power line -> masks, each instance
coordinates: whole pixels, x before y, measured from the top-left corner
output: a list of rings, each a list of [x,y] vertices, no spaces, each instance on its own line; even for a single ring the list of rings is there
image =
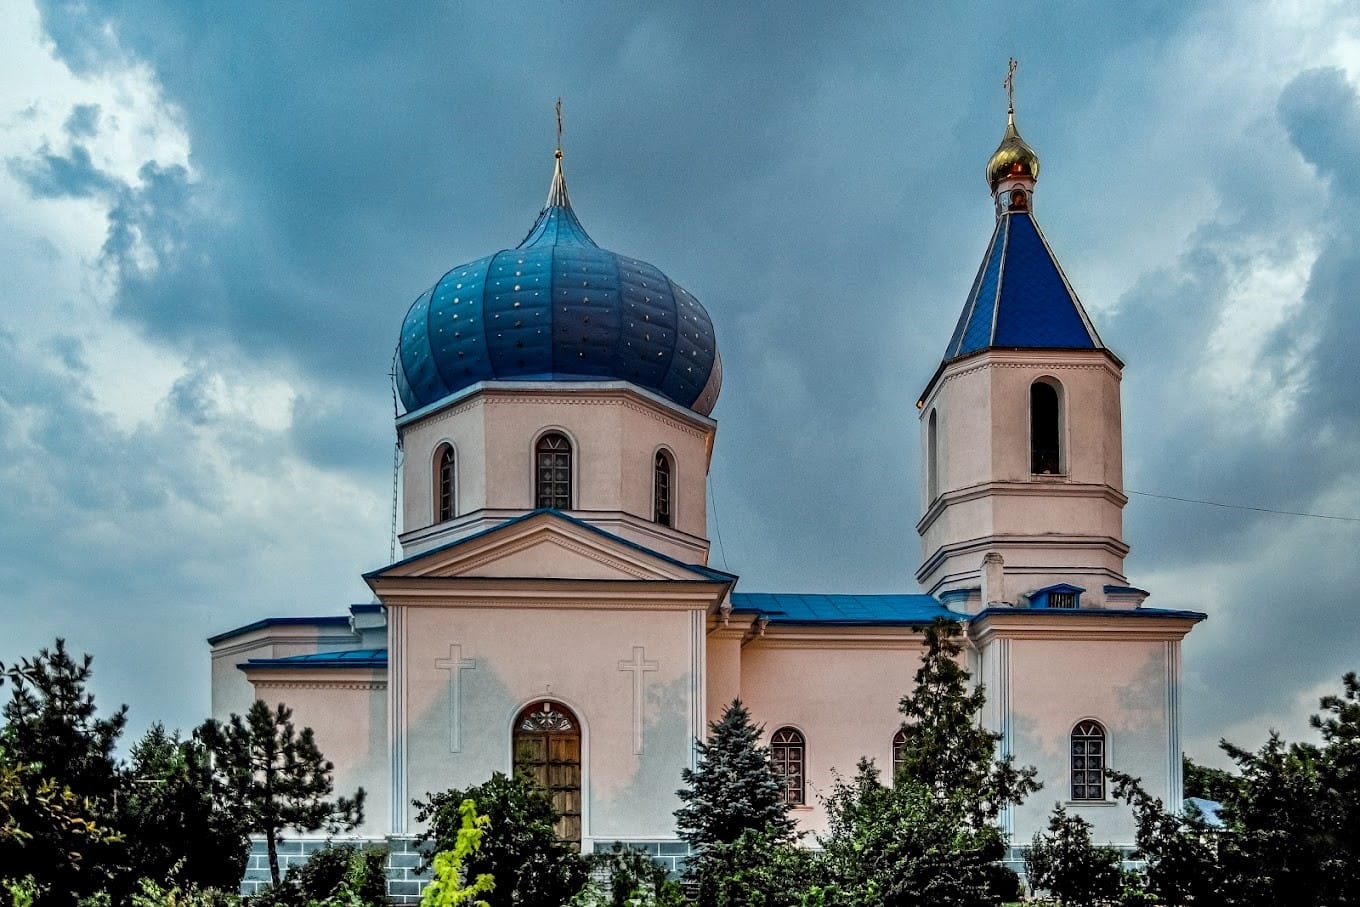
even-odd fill
[[[718,546],[719,554],[722,560],[724,572],[730,572],[725,555],[725,549],[723,545],[720,531],[716,501],[711,474],[708,478],[709,502],[711,508],[713,512],[713,520],[716,539]]]
[[[1360,523],[1360,518],[1354,517],[1275,509],[1262,507],[1232,504],[1214,501],[1159,494],[1125,489],[1125,493],[1145,497],[1211,506],[1228,509],[1304,517],[1354,523]]]

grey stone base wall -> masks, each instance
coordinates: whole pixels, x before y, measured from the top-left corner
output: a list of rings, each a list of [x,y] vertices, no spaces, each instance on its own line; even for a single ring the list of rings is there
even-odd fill
[[[429,872],[423,873],[417,872],[417,867],[422,863],[424,856],[418,848],[416,839],[412,837],[389,837],[385,842],[390,850],[387,881],[387,890],[389,901],[395,905],[415,905],[419,903],[421,891],[431,877]]]
[[[689,845],[684,841],[673,839],[657,839],[653,840],[627,840],[619,841],[627,848],[647,854],[654,862],[661,866],[673,877],[678,876],[684,869],[690,855]],[[595,841],[594,853],[607,853],[611,851],[615,842]]]
[[[421,890],[430,877],[428,873],[417,873],[417,867],[422,863],[422,856],[417,849],[415,839],[398,837],[372,838],[336,838],[327,839],[310,839],[288,838],[278,844],[277,851],[281,875],[287,873],[289,867],[304,864],[311,854],[325,847],[327,843],[385,846],[389,851],[387,866],[387,893],[391,904],[405,906],[419,904]],[[252,845],[240,891],[243,896],[253,896],[269,886],[271,882],[266,843],[263,838],[252,837]]]

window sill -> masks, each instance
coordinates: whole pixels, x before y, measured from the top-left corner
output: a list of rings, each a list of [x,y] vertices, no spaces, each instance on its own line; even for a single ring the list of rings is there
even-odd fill
[[[1103,800],[1070,800],[1064,801],[1063,806],[1066,808],[1100,808],[1115,807],[1121,805],[1119,801],[1108,799]]]

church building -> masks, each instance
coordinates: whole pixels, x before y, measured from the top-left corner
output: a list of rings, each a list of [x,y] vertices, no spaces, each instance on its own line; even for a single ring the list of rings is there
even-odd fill
[[[1043,789],[1000,818],[1015,850],[1043,828],[1055,801],[1093,824],[1095,840],[1133,847],[1131,811],[1114,801],[1102,771],[1107,765],[1134,775],[1167,804],[1181,803],[1180,642],[1204,614],[1151,607],[1123,574],[1121,361],[1097,333],[1034,217],[1039,158],[1017,132],[1011,108],[1003,139],[985,168],[997,222],[954,331],[917,404],[921,435],[920,591],[876,595],[771,593],[742,589],[737,576],[710,567],[706,493],[723,367],[712,322],[700,302],[655,266],[597,246],[572,209],[559,150],[546,204],[520,244],[449,270],[412,304],[401,327],[394,372],[403,411],[395,425],[402,453],[401,559],[364,575],[377,600],[334,616],[270,618],[212,637],[212,711],[220,721],[260,700],[287,703],[334,764],[337,792],[368,791],[367,818],[356,834],[393,846],[390,892],[399,903],[417,900],[414,797],[482,782],[494,772],[526,771],[548,790],[561,817],[557,832],[588,853],[622,840],[673,866],[687,851],[673,827],[681,769],[695,764],[695,741],[736,697],[762,726],[793,814],[804,832],[825,828],[819,797],[867,755],[888,775],[897,757],[900,697],[911,688],[922,650],[920,627],[941,616],[965,627],[967,667],[988,692],[983,720],[1018,764],[1036,766]],[[294,838],[281,853],[284,863],[300,861],[318,842]],[[262,858],[253,854],[246,883],[268,877]]]

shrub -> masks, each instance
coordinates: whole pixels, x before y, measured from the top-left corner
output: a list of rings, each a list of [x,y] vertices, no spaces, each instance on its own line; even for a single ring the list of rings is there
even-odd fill
[[[1113,900],[1118,896],[1123,881],[1120,867],[1121,855],[1116,848],[1094,845],[1091,836],[1092,826],[1079,816],[1067,814],[1063,806],[1057,804],[1050,818],[1047,834],[1037,833],[1025,858],[1026,872],[1032,888],[1049,892],[1063,907],[1084,907]]]

